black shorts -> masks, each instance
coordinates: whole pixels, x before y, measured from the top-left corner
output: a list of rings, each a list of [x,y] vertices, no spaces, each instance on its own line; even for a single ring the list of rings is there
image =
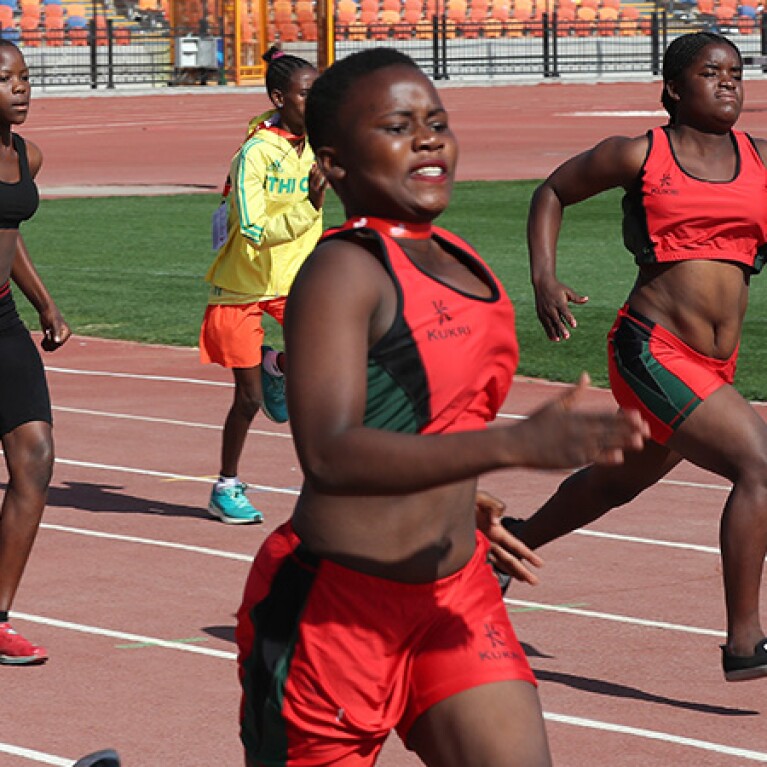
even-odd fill
[[[22,424],[35,421],[52,422],[50,397],[42,361],[33,340],[25,326],[20,323],[12,327],[0,331],[0,436],[6,435]]]

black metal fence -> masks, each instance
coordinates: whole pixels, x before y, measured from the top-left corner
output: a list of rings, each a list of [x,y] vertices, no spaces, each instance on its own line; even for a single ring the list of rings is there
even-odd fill
[[[526,22],[524,26],[488,36],[480,29],[468,35],[452,28],[444,17],[434,16],[426,34],[383,37],[372,39],[350,39],[340,36],[336,43],[337,58],[364,47],[392,45],[411,55],[427,73],[437,80],[451,79],[488,82],[496,78],[534,77],[549,78],[572,76],[595,78],[609,75],[658,76],[663,51],[672,38],[696,29],[714,28],[730,37],[739,47],[749,68],[767,72],[767,14],[759,13],[750,29],[686,21],[661,11],[644,18],[638,28],[622,29],[620,20],[608,31],[592,23],[577,21],[560,22],[555,14]],[[127,42],[109,22],[104,30],[92,26],[80,44],[43,44],[32,46],[21,43],[35,86],[47,90],[75,88],[124,89],[139,87],[170,87],[185,84],[199,85],[228,82],[221,56],[198,67],[179,56],[185,43],[200,39],[191,30],[150,27],[132,35]],[[282,44],[285,50],[316,61],[316,43],[300,41]],[[224,46],[220,36],[210,38],[221,52]]]
[[[737,44],[744,58],[746,67],[756,71],[767,71],[764,62],[767,55],[767,14],[760,12],[747,27],[721,25],[706,19],[686,20],[660,10],[637,21],[624,22],[617,20],[607,27],[595,22],[572,21],[560,22],[556,14],[544,14],[540,20],[532,19],[500,36],[487,36],[474,31],[468,36],[449,24],[444,16],[434,18],[431,39],[405,39],[394,30],[389,39],[365,40],[345,40],[337,42],[337,54],[342,56],[365,47],[386,44],[394,45],[412,56],[424,70],[435,79],[478,79],[491,82],[494,78],[534,77],[549,78],[572,76],[597,78],[610,75],[659,76],[663,52],[672,39],[685,33],[704,29],[725,34]]]

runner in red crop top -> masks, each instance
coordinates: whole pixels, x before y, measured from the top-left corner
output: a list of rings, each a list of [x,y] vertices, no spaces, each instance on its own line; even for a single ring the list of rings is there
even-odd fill
[[[624,187],[624,241],[639,265],[638,277],[609,335],[609,371],[612,390],[621,407],[639,408],[649,423],[653,440],[618,467],[589,467],[568,478],[534,516],[514,526],[514,532],[534,549],[626,503],[663,477],[684,458],[733,482],[722,520],[721,539],[728,636],[721,657],[726,680],[735,681],[767,676],[767,644],[759,617],[759,595],[767,543],[767,425],[732,385],[751,278],[764,264],[767,235],[767,142],[734,130],[743,106],[742,59],[735,44],[713,33],[691,33],[673,40],[664,56],[662,101],[671,118],[668,125],[635,138],[611,137],[564,163],[534,192],[528,228],[532,275],[539,318],[551,340],[566,340],[577,323],[569,304],[584,304],[588,300],[556,278],[556,248],[564,208],[611,188]]]
[[[504,399],[517,360],[511,306],[496,279],[465,243],[430,224],[449,204],[457,147],[435,88],[409,57],[389,48],[373,48],[338,61],[316,80],[306,104],[308,136],[324,173],[352,219],[347,230],[322,241],[300,269],[287,302],[285,332],[288,365],[287,394],[294,439],[304,478],[291,520],[268,537],[256,556],[238,616],[239,671],[242,688],[242,737],[248,765],[372,765],[392,729],[428,764],[457,767],[473,764],[510,764],[541,767],[550,763],[542,715],[532,672],[512,628],[487,556],[491,540],[527,556],[496,520],[477,529],[476,499],[478,474],[516,466],[552,467],[577,464],[591,456],[620,461],[623,449],[641,446],[644,429],[637,415],[585,414],[571,409],[580,387],[522,422],[484,428]],[[354,222],[362,216],[367,226],[355,231]]]
[[[367,395],[364,423],[370,427],[404,432],[439,433],[481,428],[494,419],[509,390],[518,360],[513,307],[502,286],[471,246],[446,230],[433,228],[434,237],[472,271],[481,274],[491,289],[488,297],[471,296],[431,276],[418,267],[379,222],[365,218],[348,221],[344,227],[327,232],[323,239],[348,236],[349,232],[369,237],[397,290],[396,317],[391,327],[368,352]],[[461,365],[454,364],[458,357],[463,361]]]
[[[693,176],[681,167],[675,155],[669,127],[657,127],[647,133],[649,150],[638,181],[627,193],[624,202],[624,244],[634,254],[637,265],[692,260],[720,260],[744,264],[759,273],[767,256],[767,218],[764,211],[767,198],[767,169],[753,140],[747,134],[734,130],[729,133],[736,157],[735,174],[731,179],[712,181]]]

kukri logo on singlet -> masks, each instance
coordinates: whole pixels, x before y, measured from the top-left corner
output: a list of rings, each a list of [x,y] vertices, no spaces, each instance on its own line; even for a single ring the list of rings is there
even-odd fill
[[[453,322],[453,318],[448,308],[442,300],[431,301],[437,317],[438,328],[427,330],[427,340],[432,341],[455,339],[471,335],[471,327],[468,325],[455,326],[446,324]]]

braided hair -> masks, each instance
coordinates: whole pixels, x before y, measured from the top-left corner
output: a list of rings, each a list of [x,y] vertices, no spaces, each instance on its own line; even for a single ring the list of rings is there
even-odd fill
[[[265,79],[265,84],[267,92],[270,97],[275,90],[279,90],[283,93],[289,89],[292,76],[297,71],[306,68],[315,69],[314,65],[310,62],[297,56],[285,53],[276,45],[274,45],[262,55],[262,59],[268,63]]]
[[[312,87],[307,98],[305,114],[305,120],[309,142],[315,148],[332,145],[334,139],[340,135],[339,113],[340,109],[357,80],[380,69],[397,65],[410,67],[421,70],[412,58],[394,48],[380,47],[356,52],[336,62],[317,78]]]
[[[668,113],[673,124],[675,118],[676,104],[667,92],[666,84],[675,80],[688,68],[703,49],[712,44],[723,44],[731,46],[742,61],[742,57],[738,48],[732,41],[721,35],[710,32],[696,32],[682,35],[671,42],[665,52],[662,65],[663,88],[661,99],[661,103]]]

